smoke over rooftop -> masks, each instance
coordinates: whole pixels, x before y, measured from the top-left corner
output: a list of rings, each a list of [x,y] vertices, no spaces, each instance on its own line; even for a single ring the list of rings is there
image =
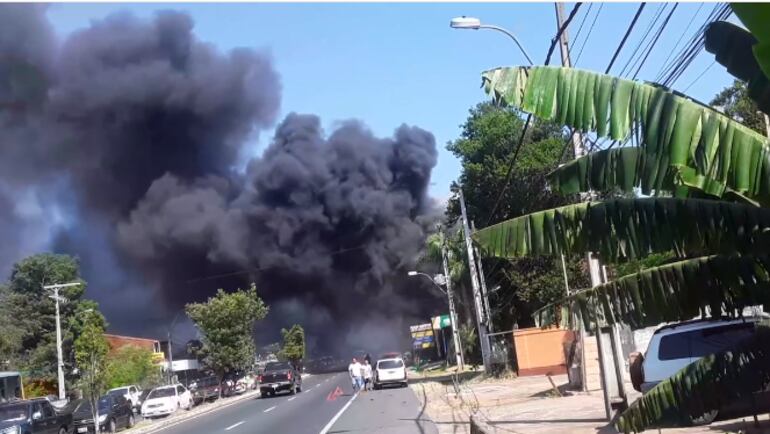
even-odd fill
[[[276,124],[282,84],[267,52],[246,48],[223,52],[195,38],[192,19],[184,13],[165,11],[146,21],[127,14],[114,14],[55,43],[42,6],[0,4],[0,203],[18,203],[23,195],[38,204],[37,218],[26,218],[23,207],[0,207],[0,229],[14,228],[0,248],[3,269],[43,242],[23,234],[51,234],[49,249],[80,255],[90,296],[99,301],[113,327],[127,333],[156,333],[185,302],[205,299],[219,286],[230,290],[256,280],[261,295],[276,308],[268,318],[275,327],[301,321],[318,328],[345,327],[338,337],[356,346],[364,329],[373,329],[371,314],[361,310],[364,305],[378,311],[376,320],[398,323],[421,313],[419,297],[405,295],[404,272],[414,261],[434,216],[426,190],[437,157],[433,135],[419,128],[403,125],[389,138],[376,138],[363,124],[351,121],[325,133],[317,115],[290,114],[278,124],[275,135],[262,156],[250,160],[244,172],[234,168],[260,133]],[[330,341],[309,331],[314,342]]]

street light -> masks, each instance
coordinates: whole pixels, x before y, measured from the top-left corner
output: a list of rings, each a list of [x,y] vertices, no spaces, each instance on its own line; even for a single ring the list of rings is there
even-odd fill
[[[432,277],[428,274],[416,271],[410,271],[406,274],[411,277],[419,276],[423,276],[429,279],[441,292],[447,296],[450,313],[450,324],[452,328],[452,332],[456,355],[456,363],[460,370],[464,370],[464,358],[461,343],[459,336],[459,331],[457,327],[456,312],[451,287],[451,283],[443,274],[438,274]],[[445,285],[447,289],[446,291],[441,287]]]
[[[72,282],[64,284],[44,285],[43,290],[53,290],[53,295],[49,295],[49,298],[55,299],[56,325],[57,364],[58,384],[59,399],[64,401],[66,393],[65,389],[62,348],[62,342],[60,318],[60,313],[59,302],[67,302],[66,298],[59,296],[59,290],[63,288],[78,286],[82,284],[81,282]]]
[[[482,24],[479,18],[462,16],[453,18],[450,22],[450,27],[456,29],[471,29],[475,30],[482,29],[486,29],[495,30],[503,33],[510,37],[516,44],[523,54],[531,66],[535,64],[513,33],[499,26]]]
[[[419,275],[424,276],[430,280],[436,287],[440,291],[445,295],[448,293],[441,287],[446,284],[446,280],[442,274],[438,274],[434,276],[431,276],[425,273],[420,272],[416,271],[409,271],[408,274],[411,277],[417,276]]]

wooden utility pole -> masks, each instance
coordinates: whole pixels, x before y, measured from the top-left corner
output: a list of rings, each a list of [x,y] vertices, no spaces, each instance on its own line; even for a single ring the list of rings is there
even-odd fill
[[[601,329],[597,328],[596,332],[597,344],[599,353],[600,371],[604,400],[606,416],[609,421],[612,417],[611,397],[609,395],[609,389],[606,376],[608,369],[607,362],[604,356]],[[618,349],[616,345],[616,325],[611,325],[610,330],[610,340],[613,356],[614,371],[616,379],[619,397],[624,400],[626,399],[618,356]],[[587,257],[592,288],[604,283],[601,267],[598,257],[594,253],[588,252]],[[571,61],[569,53],[568,33],[566,29],[561,33],[559,43],[562,63],[563,67],[571,67]],[[576,159],[587,153],[580,132],[574,131],[572,135],[573,150]],[[564,20],[564,10],[563,3],[554,3],[557,21],[557,32],[562,27]],[[593,196],[592,192],[581,194],[581,201],[590,201]],[[581,329],[581,339],[585,337]],[[581,380],[585,383],[586,377]],[[586,363],[585,358],[581,363]],[[581,344],[585,345],[585,339]]]

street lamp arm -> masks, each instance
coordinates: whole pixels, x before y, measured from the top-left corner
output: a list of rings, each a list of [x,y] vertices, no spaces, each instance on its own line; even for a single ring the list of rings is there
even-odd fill
[[[511,38],[516,44],[527,60],[530,66],[534,65],[534,63],[529,55],[520,43],[519,41],[513,33],[499,26],[482,24],[477,27],[480,29],[489,29],[499,31],[505,34]]]
[[[447,295],[446,291],[439,285],[434,281],[433,277],[425,273],[419,272],[414,272],[414,275],[419,275],[423,276],[427,278],[445,295]]]

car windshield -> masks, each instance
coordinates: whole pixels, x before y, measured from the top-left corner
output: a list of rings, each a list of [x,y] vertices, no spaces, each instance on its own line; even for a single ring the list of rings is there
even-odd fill
[[[278,370],[286,370],[291,369],[290,363],[286,362],[271,362],[266,365],[265,370],[265,371]]]
[[[28,404],[21,403],[17,404],[8,404],[0,406],[0,422],[8,422],[21,421],[27,418],[27,414],[29,406]]]
[[[378,366],[377,364],[378,369],[394,369],[403,367],[403,362],[400,360],[383,360],[378,362]]]
[[[165,397],[170,397],[175,395],[175,391],[173,387],[165,387],[163,388],[158,388],[151,391],[147,398],[148,399],[160,398]]]
[[[117,394],[122,395],[124,395],[128,393],[128,388],[126,387],[122,388],[119,388],[110,390],[108,393],[111,395]]]

